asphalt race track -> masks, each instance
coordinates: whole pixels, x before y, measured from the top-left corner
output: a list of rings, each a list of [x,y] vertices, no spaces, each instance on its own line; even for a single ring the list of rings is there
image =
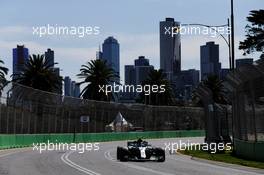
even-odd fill
[[[189,156],[185,156],[177,154],[171,154],[166,150],[166,161],[162,163],[158,162],[120,162],[116,160],[116,145],[123,146],[127,145],[125,141],[119,141],[117,142],[111,142],[100,143],[100,150],[87,152],[81,154],[73,151],[46,151],[41,154],[37,151],[31,149],[33,148],[0,151],[0,175],[249,175],[264,174],[264,171],[256,169],[236,166],[227,166],[219,165],[193,160]],[[187,141],[188,139],[193,142],[202,142],[203,138],[176,138],[174,139],[159,139],[148,140],[152,145],[164,147],[164,142],[176,142],[180,139],[183,141]]]

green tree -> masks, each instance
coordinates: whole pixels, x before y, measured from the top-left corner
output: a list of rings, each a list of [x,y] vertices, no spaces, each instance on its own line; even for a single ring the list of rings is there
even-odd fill
[[[58,92],[58,90],[61,90],[62,78],[63,77],[58,76],[53,68],[55,64],[51,64],[47,59],[45,59],[44,55],[34,55],[30,56],[28,62],[26,62],[25,67],[25,68],[18,74],[11,75],[15,78],[14,79],[13,81],[23,85],[26,86],[45,91],[52,92]]]
[[[110,85],[117,79],[119,78],[119,77],[112,68],[110,68],[107,64],[105,60],[102,60],[98,59],[96,60],[92,60],[86,64],[81,66],[82,67],[80,70],[81,73],[76,76],[80,77],[78,78],[85,79],[79,83],[80,85],[85,84],[85,86],[80,95],[82,98],[87,99],[102,101],[109,101],[114,98],[114,94],[112,93],[107,93],[107,95],[104,91],[100,90],[100,87],[104,87],[105,90],[105,86]]]
[[[5,66],[0,66],[0,89],[2,89],[7,81],[5,77],[6,76],[8,72],[8,68],[4,67]],[[4,64],[4,61],[0,59],[0,64]]]
[[[173,101],[173,93],[172,88],[170,83],[167,79],[166,76],[161,69],[157,70],[153,69],[155,70],[151,70],[149,74],[147,79],[142,83],[143,86],[148,85],[152,86],[155,85],[159,86],[164,85],[164,87],[165,91],[161,93],[159,92],[150,92],[150,95],[145,95],[145,93],[144,92],[140,94],[140,101],[146,104],[153,105],[171,105]]]
[[[204,86],[211,90],[212,94],[212,95],[214,102],[219,103],[226,103],[225,96],[224,98],[225,91],[223,83],[224,82],[217,77],[218,76],[213,75],[209,75],[205,80],[201,82],[203,86]]]
[[[264,56],[263,50],[264,46],[264,10],[252,10],[247,18],[247,19],[251,24],[246,26],[246,38],[245,40],[240,42],[239,49],[244,50],[244,54],[249,54],[253,52],[262,52],[262,59]]]

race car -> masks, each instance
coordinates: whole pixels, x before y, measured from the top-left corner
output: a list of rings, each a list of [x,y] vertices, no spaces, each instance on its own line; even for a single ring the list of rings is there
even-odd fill
[[[138,141],[128,141],[127,143],[127,147],[117,147],[117,160],[124,161],[130,161],[128,160],[135,161],[141,161],[150,160],[154,161],[163,162],[165,161],[165,151],[161,148],[151,146],[147,141],[144,141],[140,139],[136,140]]]

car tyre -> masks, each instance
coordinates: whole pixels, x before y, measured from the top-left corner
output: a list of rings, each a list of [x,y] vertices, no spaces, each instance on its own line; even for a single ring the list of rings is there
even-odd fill
[[[128,161],[128,157],[127,150],[123,149],[125,148],[119,147],[117,149],[117,160],[124,161]]]
[[[164,162],[165,160],[165,151],[163,149],[161,152],[161,155],[159,155],[158,160],[158,162]]]
[[[121,155],[120,147],[117,147],[117,160],[120,160],[120,156],[121,158],[120,153]]]

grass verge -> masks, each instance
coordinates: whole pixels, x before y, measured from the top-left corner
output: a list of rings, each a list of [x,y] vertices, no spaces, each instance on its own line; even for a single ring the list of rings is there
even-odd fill
[[[209,153],[205,151],[199,150],[187,150],[187,149],[182,151],[178,151],[183,154],[187,155],[204,159],[216,161],[228,163],[232,164],[236,164],[251,167],[264,169],[264,162],[253,161],[251,160],[247,160],[237,157],[234,155],[233,155],[232,151],[226,151],[222,153],[212,154]]]

